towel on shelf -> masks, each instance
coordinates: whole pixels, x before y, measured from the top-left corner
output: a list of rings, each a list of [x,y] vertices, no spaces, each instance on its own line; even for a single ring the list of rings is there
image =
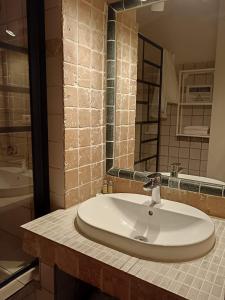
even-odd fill
[[[184,128],[183,133],[187,135],[206,136],[209,135],[209,131],[210,131],[208,126],[187,126],[185,127]]]

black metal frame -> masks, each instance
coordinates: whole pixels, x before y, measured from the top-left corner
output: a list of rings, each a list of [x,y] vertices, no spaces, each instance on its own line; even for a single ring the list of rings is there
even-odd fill
[[[50,211],[49,186],[48,157],[48,138],[47,115],[47,98],[46,75],[45,37],[45,24],[44,19],[45,15],[44,10],[44,0],[27,0],[27,17],[28,39],[29,70],[30,88],[31,129],[32,137],[33,178],[34,184],[33,196],[34,198],[34,210],[35,218],[42,216]],[[36,259],[0,283],[0,288],[4,286],[37,264],[38,260]],[[5,43],[1,43],[0,46],[5,46],[4,48],[16,51],[27,53],[26,49],[9,45],[5,45]]]
[[[145,162],[145,169],[147,169],[147,162],[152,159],[156,159],[156,170],[154,171],[158,171],[159,167],[159,158],[160,136],[160,119],[161,107],[162,85],[162,79],[163,57],[163,48],[159,45],[139,33],[138,38],[143,41],[142,64],[142,78],[137,80],[138,83],[140,83],[144,84],[148,86],[148,101],[137,101],[136,104],[139,105],[147,105],[147,121],[139,121],[135,122],[136,125],[140,125],[140,137],[139,154],[139,158],[135,163],[136,166],[139,163]],[[149,87],[152,86],[159,88],[159,100],[158,113],[158,117],[157,121],[155,120],[150,120],[149,111],[149,109],[151,101],[149,93]],[[145,76],[144,71],[144,65],[147,64],[159,69],[160,73],[160,75],[159,84],[152,82],[144,80]],[[145,58],[145,44],[147,43],[156,48],[160,51],[160,64],[157,64],[153,62],[146,59]],[[147,125],[145,124],[158,124],[157,137],[155,138],[151,138],[147,140],[142,140],[143,125]],[[155,142],[153,141],[157,141],[157,150],[156,154],[148,157],[142,158],[142,145],[146,143]]]
[[[30,91],[32,139],[32,147],[34,183],[34,198],[35,218],[39,217],[49,212],[50,210],[49,185],[48,156],[48,138],[47,97],[46,74],[46,64],[45,41],[45,19],[44,0],[27,0],[28,43],[29,65]]]

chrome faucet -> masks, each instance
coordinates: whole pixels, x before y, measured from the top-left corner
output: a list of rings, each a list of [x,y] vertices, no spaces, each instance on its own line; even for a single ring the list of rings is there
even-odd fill
[[[182,163],[174,162],[176,163],[172,163],[171,166],[170,177],[174,178],[178,178],[178,174],[184,169],[181,167],[180,168],[181,164]]]
[[[153,205],[161,203],[160,189],[161,183],[161,174],[156,172],[157,173],[153,173],[148,176],[147,175],[147,179],[143,186],[144,191],[148,191],[148,192],[152,191],[152,205]]]

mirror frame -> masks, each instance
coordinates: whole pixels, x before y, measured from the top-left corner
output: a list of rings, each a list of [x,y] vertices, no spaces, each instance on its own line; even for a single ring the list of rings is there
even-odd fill
[[[115,140],[115,124],[116,120],[115,116],[116,112],[115,104],[116,100],[116,53],[116,28],[117,14],[131,9],[135,9],[154,4],[161,0],[148,0],[144,2],[140,0],[122,0],[113,3],[108,6],[107,35],[107,53],[106,57],[107,61],[107,72],[106,95],[106,171],[108,175],[119,177],[125,179],[144,182],[149,174],[152,174],[149,172],[143,172],[114,168]],[[162,185],[178,189],[199,193],[221,197],[225,197],[225,185],[208,183],[200,181],[183,179],[181,178],[173,178],[169,176],[162,176]]]

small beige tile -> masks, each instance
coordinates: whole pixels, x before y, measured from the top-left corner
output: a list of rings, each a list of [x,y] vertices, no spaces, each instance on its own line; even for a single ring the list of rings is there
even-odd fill
[[[77,148],[78,146],[78,129],[74,129],[66,128],[65,131],[65,150],[72,150],[73,148]]]
[[[86,166],[84,165],[89,165],[90,163],[94,163],[93,162],[91,159],[91,147],[81,147],[83,148],[79,148],[79,167]]]
[[[65,123],[65,127],[68,128],[77,128],[78,126],[78,112],[77,108],[64,108]]]
[[[66,150],[65,153],[65,168],[66,170],[73,169],[77,168],[78,166],[78,149],[74,149],[72,150]]]
[[[83,185],[89,183],[91,180],[91,169],[90,165],[88,166],[80,167],[79,170],[79,185]]]
[[[83,128],[85,129],[80,129],[79,132],[79,146],[81,147],[90,146],[91,142],[90,136],[91,134],[91,129],[89,128]]]
[[[77,31],[78,33],[77,26],[78,28],[76,20],[74,18],[67,16],[63,16],[63,38],[66,39],[70,40],[74,42],[77,42],[78,40],[78,36]]]
[[[89,26],[88,26],[85,24],[79,23],[78,26],[78,40],[79,44],[89,48],[91,47],[91,32]]]
[[[73,64],[67,63],[65,61],[63,65],[64,69],[64,85],[66,85],[75,86],[77,82],[77,66],[76,66]]]
[[[65,187],[66,191],[78,187],[78,169],[71,169],[73,170],[69,170],[65,172]]]
[[[76,87],[66,86],[64,88],[64,106],[67,107],[77,107],[78,105],[78,94],[77,89]]]
[[[91,115],[90,110],[88,109],[79,109],[79,127],[82,128],[86,127],[90,127]]]
[[[89,67],[90,69],[91,61],[91,50],[83,46],[78,46],[78,64],[85,67]]]
[[[90,25],[91,17],[91,7],[88,2],[87,0],[86,3],[82,0],[78,0],[78,10],[79,14],[78,16],[79,22],[81,22],[85,24]]]
[[[79,108],[90,108],[90,90],[86,88],[78,88],[78,94]]]
[[[91,71],[90,69],[86,67],[78,66],[78,84],[80,87],[84,87],[89,88],[91,84]]]

